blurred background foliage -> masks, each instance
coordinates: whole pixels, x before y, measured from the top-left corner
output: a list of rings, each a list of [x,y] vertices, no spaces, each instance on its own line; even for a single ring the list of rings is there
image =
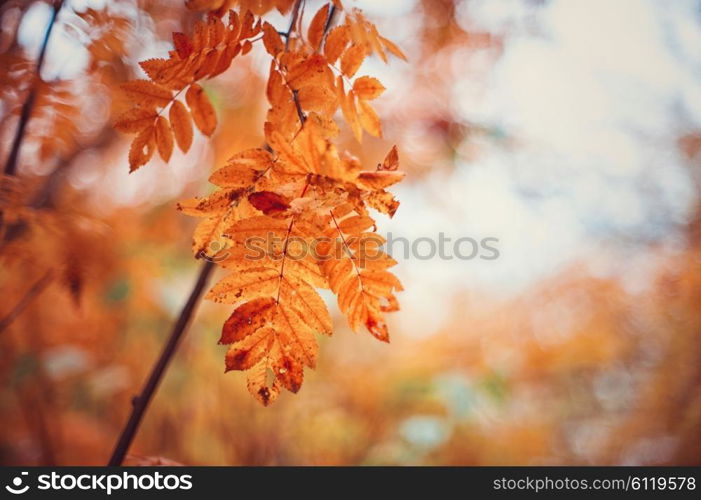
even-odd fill
[[[474,464],[700,464],[701,440],[701,211],[698,199],[701,158],[701,4],[697,2],[518,0],[396,0],[344,2],[359,7],[409,55],[409,63],[384,66],[371,58],[365,65],[390,89],[378,102],[386,140],[367,138],[360,147],[344,129],[341,141],[371,167],[397,142],[407,179],[398,192],[402,205],[393,220],[384,220],[380,229],[411,239],[439,235],[499,238],[500,257],[496,261],[402,257],[397,269],[405,287],[390,346],[350,331],[332,304],[336,334],[321,340],[321,359],[297,396],[286,394],[271,408],[263,408],[248,396],[243,373],[223,374],[223,348],[216,344],[228,307],[203,303],[149,410],[132,450],[132,464],[156,456],[187,464],[279,465]],[[61,8],[36,89],[36,103],[21,153],[17,178],[6,179],[0,197],[5,214],[0,277],[0,318],[8,318],[24,300],[21,312],[0,328],[0,464],[105,464],[130,407],[192,285],[198,267],[189,250],[193,221],[173,209],[177,199],[208,193],[207,174],[236,151],[261,144],[266,58],[256,50],[208,85],[221,125],[212,141],[198,136],[188,155],[176,153],[168,166],[157,161],[129,176],[126,155],[129,139],[113,132],[110,121],[127,105],[117,85],[141,74],[137,61],[167,54],[171,31],[188,31],[199,15],[178,2],[159,0],[70,0]],[[52,10],[49,2],[8,0],[0,4],[0,158],[7,158],[21,108],[33,85],[34,64]],[[282,30],[287,20],[274,11],[267,18]],[[309,0],[306,12],[314,12],[320,3]]]

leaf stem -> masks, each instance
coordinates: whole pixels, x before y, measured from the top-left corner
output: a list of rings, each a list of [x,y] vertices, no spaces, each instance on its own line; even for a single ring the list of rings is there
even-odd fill
[[[141,393],[133,399],[133,406],[131,414],[122,431],[107,466],[118,466],[122,464],[126,454],[134,438],[148,406],[153,397],[167,367],[176,352],[179,342],[185,332],[214,267],[214,263],[210,261],[204,261],[195,284],[186,303],[183,307],[159,358],[153,367],[149,376],[142,389]]]

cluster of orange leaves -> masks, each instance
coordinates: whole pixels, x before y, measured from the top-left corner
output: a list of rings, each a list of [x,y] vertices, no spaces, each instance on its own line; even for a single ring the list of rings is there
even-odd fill
[[[275,400],[282,387],[296,393],[302,385],[304,367],[315,367],[318,348],[315,334],[332,334],[332,319],[317,289],[329,289],[337,296],[339,308],[355,331],[364,325],[375,338],[389,342],[389,333],[383,314],[399,308],[394,292],[403,289],[398,279],[386,269],[397,263],[379,248],[384,240],[377,232],[369,208],[393,217],[400,203],[385,189],[402,179],[396,146],[374,170],[364,170],[356,157],[338,151],[333,141],[340,132],[334,118],[338,108],[359,142],[364,132],[381,137],[380,118],[369,103],[386,90],[378,80],[367,75],[353,79],[365,58],[373,53],[386,62],[388,53],[404,59],[403,53],[356,10],[345,13],[344,22],[332,28],[335,15],[344,12],[339,1],[324,5],[313,17],[303,37],[302,30],[303,2],[275,6],[282,10],[292,8],[290,31],[283,33],[248,10],[241,14],[229,10],[227,22],[222,21],[224,2],[210,2],[207,20],[196,23],[194,35],[173,34],[175,48],[168,59],[147,60],[141,64],[150,79],[127,83],[124,88],[136,105],[116,123],[120,130],[137,133],[128,156],[132,171],[149,160],[156,148],[166,162],[172,153],[173,135],[179,147],[186,152],[192,141],[190,118],[204,135],[212,134],[216,125],[215,111],[197,81],[226,71],[235,55],[249,53],[254,42],[261,40],[271,60],[266,92],[270,105],[264,126],[266,146],[237,153],[208,179],[219,188],[207,197],[183,201],[177,206],[183,213],[202,218],[194,233],[194,255],[214,260],[231,272],[211,289],[206,298],[236,307],[223,327],[220,343],[231,344],[225,360],[227,370],[248,370],[248,389],[265,406]],[[254,257],[249,244],[259,238],[267,243]],[[176,99],[183,91],[189,110]],[[170,121],[161,115],[168,106]]]

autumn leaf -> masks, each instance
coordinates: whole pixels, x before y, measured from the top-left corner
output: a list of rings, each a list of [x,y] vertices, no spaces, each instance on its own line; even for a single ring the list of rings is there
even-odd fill
[[[160,115],[156,121],[155,130],[155,141],[160,155],[164,162],[168,162],[173,150],[173,134],[167,119]]]
[[[340,25],[330,30],[327,36],[324,48],[324,54],[329,64],[334,64],[344,51],[350,39],[348,26],[344,25]]]
[[[353,44],[345,51],[341,57],[341,70],[348,78],[353,77],[361,65],[366,55],[366,51],[364,46],[359,44]]]
[[[376,137],[381,137],[382,135],[381,125],[379,117],[376,112],[369,103],[361,99],[358,102],[358,114],[361,125],[368,133]]]
[[[371,100],[377,98],[384,92],[385,88],[380,82],[380,81],[375,78],[367,76],[363,76],[356,79],[353,84],[353,90],[360,100]]]
[[[307,38],[311,47],[314,51],[318,51],[320,47],[324,34],[325,25],[329,14],[330,4],[326,4],[316,13],[309,25]]]
[[[176,142],[181,151],[186,152],[188,151],[192,143],[193,137],[193,132],[190,114],[182,103],[182,102],[175,100],[170,107],[169,116],[170,122]]]
[[[147,80],[137,80],[122,84],[122,88],[129,98],[138,105],[151,109],[166,106],[172,98],[172,92],[166,88]]]
[[[280,36],[277,31],[270,23],[267,22],[263,24],[263,33],[264,31],[263,39],[264,45],[268,53],[274,57],[275,57],[284,50],[284,45]]]
[[[142,130],[133,141],[130,148],[129,153],[130,173],[146,163],[152,156],[155,149],[155,131],[153,126],[150,126]]]
[[[206,136],[212,135],[216,127],[216,115],[213,107],[201,86],[197,84],[193,84],[188,90],[186,94],[186,101],[191,111],[193,120],[198,129]]]
[[[127,133],[137,133],[150,126],[152,126],[155,120],[158,115],[154,110],[142,108],[133,108],[122,114],[116,121],[114,125],[117,130]]]
[[[167,58],[145,60],[141,65],[150,79],[128,82],[123,88],[135,106],[119,117],[114,127],[136,135],[128,155],[132,171],[148,161],[156,149],[164,162],[170,159],[175,142],[184,153],[192,146],[193,124],[206,136],[212,136],[217,124],[216,112],[199,81],[221,74],[237,56],[246,55],[260,40],[270,61],[264,88],[269,105],[263,128],[265,147],[242,150],[210,174],[209,181],[217,188],[206,196],[180,201],[178,211],[200,219],[192,236],[195,257],[212,259],[228,272],[205,294],[207,299],[234,308],[221,328],[220,343],[229,346],[224,360],[225,370],[247,371],[247,389],[262,405],[270,405],[284,389],[294,393],[301,389],[305,369],[315,368],[319,351],[316,335],[332,335],[331,315],[318,289],[330,289],[336,296],[338,307],[353,330],[364,328],[380,341],[390,341],[385,315],[400,308],[395,294],[403,287],[390,270],[397,262],[381,250],[382,242],[370,210],[393,216],[400,204],[387,189],[403,179],[395,146],[375,170],[364,169],[359,159],[340,151],[335,142],[340,132],[337,109],[359,143],[365,131],[374,136],[382,136],[380,118],[370,103],[386,90],[379,80],[366,74],[351,81],[367,56],[373,54],[386,62],[388,54],[402,54],[356,9],[344,13],[342,3],[334,1],[334,9],[346,17],[337,27],[330,28],[331,3],[323,5],[310,20],[306,36],[295,32],[302,23],[296,18],[285,41],[275,27],[249,10],[230,10],[224,18],[225,1],[190,0],[190,6],[210,12],[205,19],[196,22],[191,33],[173,33],[173,48]],[[177,97],[184,92],[186,107]]]

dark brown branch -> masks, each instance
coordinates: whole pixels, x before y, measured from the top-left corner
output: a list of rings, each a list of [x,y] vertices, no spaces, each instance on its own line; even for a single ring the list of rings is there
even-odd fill
[[[4,174],[11,176],[16,175],[19,156],[27,125],[32,113],[36,99],[37,87],[37,83],[40,79],[41,70],[43,66],[49,40],[57,19],[59,12],[63,5],[63,0],[54,0],[52,14],[43,40],[38,58],[31,88],[27,97],[22,107],[18,124],[9,155],[4,168]]]
[[[204,261],[194,287],[176,322],[159,358],[152,370],[140,394],[133,399],[133,406],[131,414],[120,435],[107,466],[118,466],[122,464],[142,420],[146,410],[162,378],[166,368],[176,352],[179,342],[185,331],[193,315],[197,305],[214,267],[213,261]]]
[[[329,11],[328,17],[325,24],[323,34],[322,41],[326,41],[325,40],[327,34],[334,22],[336,13],[337,13],[337,9],[335,4],[332,4],[332,5]]]
[[[9,313],[5,317],[0,320],[0,333],[12,324],[17,317],[21,314],[32,301],[42,293],[53,279],[53,274],[50,269],[46,274],[39,279],[26,293]]]
[[[293,99],[296,109],[299,120],[301,125],[305,125],[304,124],[306,120],[306,116],[304,113],[299,100],[298,94],[298,90],[294,90],[292,91],[293,95]]]

